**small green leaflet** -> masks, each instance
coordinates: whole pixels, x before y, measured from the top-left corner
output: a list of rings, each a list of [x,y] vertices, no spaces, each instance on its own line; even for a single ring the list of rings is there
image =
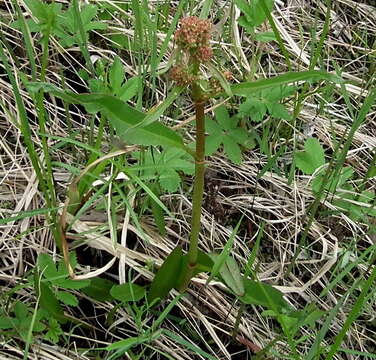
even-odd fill
[[[280,100],[284,98],[292,95],[296,90],[296,86],[277,86],[266,90],[264,90],[254,94],[248,96],[245,102],[240,105],[239,110],[240,114],[250,117],[252,121],[259,122],[263,120],[264,116],[268,113],[274,118],[290,120],[291,116],[288,111],[284,105],[280,104]]]
[[[58,34],[60,38],[59,40],[60,44],[64,47],[69,47],[75,44],[80,44],[80,36],[79,27],[75,19],[74,12],[74,6],[72,5],[63,15],[58,17],[60,25],[65,31],[63,34]],[[89,4],[81,7],[80,15],[83,27],[86,34],[93,30],[103,30],[107,28],[107,24],[103,22],[93,20],[96,16],[98,8],[97,5]]]
[[[215,115],[217,122],[208,118],[205,120],[207,133],[210,134],[206,138],[206,155],[210,156],[222,145],[225,152],[230,160],[236,164],[240,164],[242,159],[242,153],[241,146],[250,149],[251,139],[247,130],[238,126],[239,118],[235,116],[230,117],[226,108],[223,104],[215,110]]]
[[[130,172],[143,170],[143,177],[145,180],[158,178],[159,183],[163,189],[169,192],[175,192],[179,187],[181,180],[178,170],[188,175],[194,175],[194,164],[184,151],[178,149],[170,148],[161,152],[155,149],[146,151],[143,154],[139,153],[134,153],[139,160],[143,159],[142,165],[131,167]]]
[[[108,74],[108,82],[107,79],[101,79],[97,78],[95,79],[91,79],[88,81],[90,89],[92,93],[99,93],[113,95],[118,98],[125,102],[137,95],[140,80],[139,77],[132,77],[127,80],[125,76],[124,68],[121,62],[119,57],[115,57],[113,64],[109,67]]]
[[[255,33],[254,38],[255,36],[255,40],[262,42],[266,42],[275,41],[276,39],[275,34],[272,32],[258,32],[260,33]]]
[[[305,150],[295,154],[295,160],[296,166],[306,174],[313,174],[317,168],[325,164],[325,156],[324,151],[317,138],[308,138],[305,142],[304,146]]]
[[[56,319],[50,317],[48,321],[49,325],[49,329],[47,333],[45,334],[44,338],[47,340],[52,342],[53,343],[57,343],[59,339],[60,336],[64,334],[63,330],[61,329],[60,325]]]
[[[14,317],[8,316],[2,316],[2,312],[0,312],[0,329],[2,330],[15,329],[20,336],[26,341],[29,329],[32,323],[32,315],[31,311],[23,302],[17,301],[13,308]],[[36,321],[34,323],[33,332],[39,332],[45,330],[45,325],[39,321],[41,318],[40,313],[37,313]]]
[[[263,9],[262,5],[261,0],[253,0],[249,2],[245,0],[235,0],[236,6],[245,14],[238,19],[239,24],[244,27],[250,32],[256,27],[262,24],[266,20],[266,15]],[[274,0],[264,0],[266,6],[268,11],[271,12],[274,4]]]
[[[50,255],[44,254],[40,254],[37,261],[40,271],[46,279],[56,286],[67,289],[79,289],[87,286],[90,284],[90,280],[73,280],[69,278],[68,272],[63,261],[60,261],[57,268]],[[70,253],[70,262],[73,267],[75,267],[77,263],[74,253]]]
[[[55,293],[57,299],[62,302],[66,305],[71,306],[78,306],[78,300],[76,296],[70,293],[63,291],[58,291]]]

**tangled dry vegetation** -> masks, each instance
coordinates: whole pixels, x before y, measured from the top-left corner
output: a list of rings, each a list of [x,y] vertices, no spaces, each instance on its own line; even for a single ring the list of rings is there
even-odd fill
[[[257,258],[258,276],[282,291],[290,304],[298,309],[312,302],[324,311],[333,309],[342,298],[343,304],[330,323],[330,328],[323,341],[330,344],[341,328],[354,302],[354,293],[347,293],[354,280],[369,272],[367,264],[360,262],[332,288],[326,288],[348,263],[357,260],[358,254],[376,244],[376,239],[370,225],[375,219],[352,220],[345,212],[336,212],[331,198],[323,198],[309,228],[304,251],[300,254],[292,271],[287,271],[309,221],[308,211],[315,199],[310,186],[311,176],[295,173],[291,179],[284,173],[277,173],[273,166],[258,177],[268,163],[268,158],[257,147],[244,153],[244,163],[236,166],[219,153],[209,159],[202,233],[200,246],[207,251],[222,249],[241,214],[245,214],[243,226],[234,243],[233,254],[240,264],[246,264],[255,243],[260,223],[266,223]],[[278,339],[278,330],[275,322],[261,315],[261,308],[254,306],[247,307],[240,320],[237,343],[231,337],[239,307],[218,282],[205,285],[206,274],[195,279],[188,295],[180,301],[175,315],[188,321],[178,328],[174,319],[166,320],[163,326],[190,342],[197,343],[218,359],[246,359],[253,349],[264,348],[277,337],[276,347],[282,355],[286,350],[287,343]],[[174,193],[163,195],[163,201],[174,217],[167,217],[167,236],[159,235],[152,216],[145,214],[139,218],[144,234],[122,213],[118,214],[120,230],[126,225],[128,233],[128,245],[114,252],[108,230],[92,230],[107,224],[107,213],[90,212],[77,221],[70,233],[81,234],[84,244],[81,256],[95,258],[89,270],[101,267],[113,257],[123,254],[124,268],[136,279],[148,283],[152,278],[151,264],[160,264],[178,242],[185,244],[189,230],[192,188],[188,187]],[[338,67],[344,80],[352,80],[347,89],[350,103],[356,108],[361,103],[375,84],[376,34],[376,6],[371,1],[334,0],[332,4],[329,32],[321,54],[322,68],[332,72]],[[1,219],[18,212],[44,208],[45,204],[18,125],[19,114],[8,77],[0,63],[0,205]],[[222,57],[218,60],[232,71],[235,79],[241,79],[249,72],[256,79],[284,73],[288,68],[276,42],[260,44],[251,39],[236,22],[240,11],[230,7],[228,1],[215,1],[209,16],[217,19],[213,47]],[[95,348],[136,334],[138,325],[132,315],[108,302],[89,302],[83,293],[75,292],[80,299],[80,306],[71,315],[89,323],[89,330],[67,333],[65,346],[36,341],[31,346],[30,359],[86,359],[93,358],[77,348]],[[0,225],[0,288],[7,291],[22,283],[25,273],[34,268],[38,253],[47,253],[60,258],[44,215],[36,215]],[[327,155],[336,149],[336,141],[347,135],[353,119],[340,92],[332,88],[330,97],[326,98],[315,86],[311,94],[305,99],[295,127],[290,128],[293,134],[286,152],[276,160],[283,167],[292,163],[294,146],[302,148],[304,136],[313,134],[324,145]],[[318,39],[323,29],[327,3],[320,1],[292,0],[276,2],[273,18],[289,54],[292,70],[309,69],[312,39]],[[136,75],[140,66],[138,54],[125,50],[120,51],[110,46],[109,35],[115,34],[132,39],[135,35],[131,24],[135,16],[130,12],[104,20],[109,26],[104,32],[97,31],[90,38],[89,50],[93,59],[103,58],[110,61],[119,53],[127,75]],[[91,126],[97,126],[78,106],[63,107],[62,102],[52,98],[44,103],[49,115],[47,133],[62,138],[74,138],[85,142]],[[63,76],[66,87],[78,92],[87,91],[78,71],[83,67],[79,47],[63,48],[52,39],[47,74],[47,82],[61,84]],[[356,132],[345,162],[363,179],[376,153],[376,114],[374,106],[362,126]],[[73,143],[64,147],[57,146],[59,140],[48,138],[58,200],[63,203],[72,174],[58,163],[84,167],[87,154]],[[345,337],[342,348],[374,354],[376,349],[375,306],[371,299]],[[2,34],[11,46],[15,57],[6,54],[17,79],[20,71],[27,73],[29,65],[24,47],[24,35],[9,26],[16,13],[11,1],[0,3]],[[174,359],[204,358],[162,334],[153,344],[153,348],[168,354]],[[192,120],[193,109],[184,99],[176,102],[162,119],[176,129]],[[164,99],[170,86],[168,78],[161,74],[153,93],[145,91],[145,104],[155,105]],[[16,339],[2,339],[0,334],[0,358],[22,358],[22,347]],[[21,92],[35,140],[40,137],[35,110],[27,92],[24,88]],[[302,336],[308,336],[296,346],[302,356],[312,345],[308,330],[302,329]],[[16,294],[25,303],[35,304],[35,292],[20,288]],[[362,359],[355,353],[337,352],[335,359]],[[275,154],[283,138],[270,138],[270,151]],[[171,43],[158,69],[166,67],[173,47]],[[110,327],[105,328],[104,315],[113,311],[114,321]],[[376,178],[366,180],[366,189],[375,193]],[[101,147],[104,154],[113,144],[109,135]],[[115,280],[119,270],[117,261],[112,267],[110,276]],[[159,46],[166,35],[160,31],[158,36]],[[201,5],[196,1],[191,9],[194,13]],[[142,203],[142,199],[135,198],[134,209]],[[97,4],[117,6],[109,0]],[[259,130],[269,119],[265,120],[255,127]],[[37,57],[40,49],[34,37]],[[156,2],[149,2],[150,9],[157,6]],[[188,130],[184,136],[190,140],[192,136]],[[292,125],[281,122],[279,127]],[[210,117],[211,107],[205,110]],[[72,127],[67,126],[67,115]],[[88,270],[84,262],[81,269]]]

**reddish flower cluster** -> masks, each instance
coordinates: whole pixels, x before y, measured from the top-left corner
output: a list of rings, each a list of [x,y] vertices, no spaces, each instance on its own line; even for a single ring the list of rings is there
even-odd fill
[[[176,42],[180,48],[184,51],[188,51],[192,56],[196,57],[198,61],[203,62],[209,61],[213,54],[212,50],[209,43],[211,32],[212,24],[208,20],[200,19],[194,16],[189,17],[185,18],[180,21],[180,27],[175,34],[175,38]]]
[[[196,79],[196,77],[188,72],[182,65],[177,65],[173,67],[172,67],[169,73],[172,80],[176,82],[178,86],[184,86],[192,84]]]
[[[195,56],[200,62],[205,62],[209,61],[212,57],[213,56],[213,52],[211,48],[208,46],[203,46],[198,48],[196,53]]]

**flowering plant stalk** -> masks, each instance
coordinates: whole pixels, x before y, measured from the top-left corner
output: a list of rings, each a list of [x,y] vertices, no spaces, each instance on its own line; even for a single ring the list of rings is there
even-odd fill
[[[198,83],[199,77],[200,65],[211,60],[213,53],[209,43],[212,24],[207,20],[200,19],[192,16],[181,20],[179,30],[176,32],[175,39],[179,52],[178,64],[173,67],[171,71],[171,77],[178,85],[185,86],[191,86],[191,96],[195,109],[196,135],[195,164],[195,173],[192,206],[192,212],[191,229],[187,264],[187,268],[183,272],[183,277],[179,286],[179,291],[184,291],[187,287],[192,277],[197,266],[198,248],[199,235],[200,231],[202,201],[203,201],[205,165],[205,127],[204,110],[208,97],[200,87]]]

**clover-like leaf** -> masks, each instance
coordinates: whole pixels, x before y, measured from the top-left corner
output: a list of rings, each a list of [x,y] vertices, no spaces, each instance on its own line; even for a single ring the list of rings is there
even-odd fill
[[[241,147],[249,147],[250,136],[247,130],[238,126],[239,118],[235,116],[230,117],[226,108],[223,104],[215,110],[216,121],[210,119],[206,119],[206,130],[208,134],[206,138],[206,148],[205,152],[207,156],[212,155],[222,144],[225,153],[231,161],[237,164],[240,164],[242,159],[241,155],[242,151]]]
[[[194,165],[190,157],[187,156],[185,152],[179,149],[170,148],[160,153],[157,149],[150,150],[142,154],[136,152],[135,155],[140,161],[143,158],[142,164],[132,168],[131,171],[143,171],[143,176],[147,179],[152,179],[157,178],[162,188],[169,192],[174,192],[178,189],[181,179],[178,172],[183,172],[184,174],[191,175],[194,173]]]
[[[49,341],[55,344],[56,343],[59,341],[59,337],[64,334],[63,330],[61,329],[60,325],[57,320],[53,318],[49,318],[48,325],[49,323],[49,328],[47,333],[45,334],[44,338]]]
[[[286,107],[280,103],[282,99],[292,95],[296,90],[296,86],[277,85],[269,89],[260,91],[250,95],[247,98],[239,107],[240,114],[250,117],[251,121],[258,122],[262,121],[267,112],[271,116],[278,119],[283,119],[290,120],[291,116]]]

